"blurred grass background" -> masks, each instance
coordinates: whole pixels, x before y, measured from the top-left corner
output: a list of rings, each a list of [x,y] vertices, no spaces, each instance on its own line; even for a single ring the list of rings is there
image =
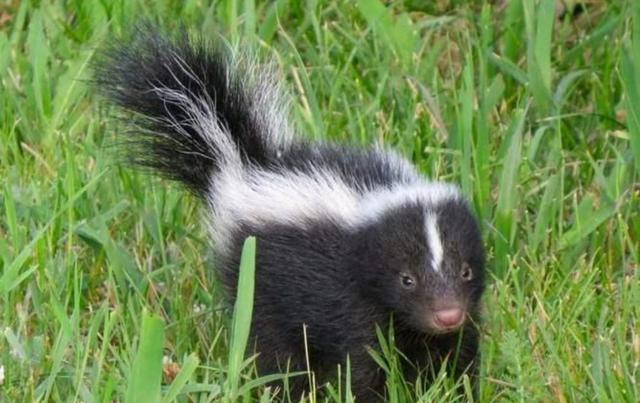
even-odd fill
[[[231,321],[219,298],[198,201],[173,185],[116,166],[109,144],[118,128],[88,86],[90,60],[96,48],[114,33],[126,31],[141,15],[158,20],[170,30],[181,23],[204,38],[221,34],[277,61],[293,98],[293,117],[303,135],[366,144],[378,141],[411,157],[425,175],[460,183],[482,219],[492,274],[485,300],[481,401],[640,402],[640,247],[640,2],[632,0],[396,1],[366,0],[187,1],[165,0],[67,1],[1,0],[0,13],[0,401],[68,401],[99,402],[161,398],[167,401],[271,401],[275,391],[262,388],[248,365],[239,362],[230,337]],[[431,388],[406,386],[392,373],[389,393],[391,401],[455,401],[450,385],[441,379]],[[344,386],[330,394],[329,401],[350,401]],[[312,394],[306,401],[323,400]]]

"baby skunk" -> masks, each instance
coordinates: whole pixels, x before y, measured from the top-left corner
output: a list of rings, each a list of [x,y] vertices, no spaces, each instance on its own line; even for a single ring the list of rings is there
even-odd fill
[[[376,325],[385,331],[392,322],[396,346],[407,359],[406,376],[414,378],[420,369],[433,376],[446,361],[455,377],[467,372],[475,378],[478,356],[479,303],[484,286],[484,250],[477,222],[459,190],[453,185],[425,180],[406,160],[388,151],[310,142],[295,136],[273,75],[231,56],[227,50],[186,37],[166,38],[148,26],[107,47],[97,58],[94,77],[104,96],[131,113],[131,129],[126,139],[133,162],[184,184],[205,202],[219,275],[231,304],[234,299],[242,241],[251,234],[257,237],[256,293],[252,334],[260,374],[306,370],[305,334],[310,366],[319,381],[331,380],[349,355],[352,371],[352,388],[359,401],[374,401],[384,395],[384,375],[367,350],[377,346]],[[292,377],[295,394],[305,390],[307,376]]]

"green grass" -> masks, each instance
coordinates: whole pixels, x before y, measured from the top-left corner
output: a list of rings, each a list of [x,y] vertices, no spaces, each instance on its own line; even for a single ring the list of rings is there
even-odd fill
[[[240,41],[278,61],[293,98],[293,117],[304,136],[365,144],[380,142],[410,157],[425,175],[460,183],[482,219],[492,274],[485,300],[481,401],[635,402],[640,400],[640,82],[640,2],[589,0],[582,15],[557,19],[555,0],[494,2],[456,0],[388,2],[378,0],[240,1],[17,1],[0,1],[0,327],[1,401],[139,401],[137,393],[178,401],[271,400],[276,391],[264,388],[243,360],[243,335],[220,300],[200,207],[195,199],[171,184],[119,167],[110,153],[113,134],[119,130],[88,86],[89,63],[96,48],[113,33],[128,29],[138,16],[150,16],[173,28],[180,22],[208,37],[220,32],[232,42]],[[404,385],[392,355],[378,358],[388,366],[391,401],[454,400],[452,385],[442,376],[431,389]],[[348,385],[331,385],[331,401],[348,401]],[[235,309],[246,315],[248,306]]]

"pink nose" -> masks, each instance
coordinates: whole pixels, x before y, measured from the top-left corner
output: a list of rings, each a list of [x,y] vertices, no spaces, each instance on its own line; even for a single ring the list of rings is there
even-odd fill
[[[435,312],[435,319],[437,324],[445,328],[455,328],[461,325],[463,321],[464,317],[464,313],[462,309],[458,308],[452,308],[446,309],[439,310]]]

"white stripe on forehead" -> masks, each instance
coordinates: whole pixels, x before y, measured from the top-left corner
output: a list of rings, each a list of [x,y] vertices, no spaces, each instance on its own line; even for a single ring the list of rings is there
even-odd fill
[[[432,269],[436,272],[440,272],[443,256],[443,247],[438,228],[436,215],[432,213],[426,213],[425,226],[427,240],[427,244],[429,248],[432,259],[431,263],[432,265]]]

